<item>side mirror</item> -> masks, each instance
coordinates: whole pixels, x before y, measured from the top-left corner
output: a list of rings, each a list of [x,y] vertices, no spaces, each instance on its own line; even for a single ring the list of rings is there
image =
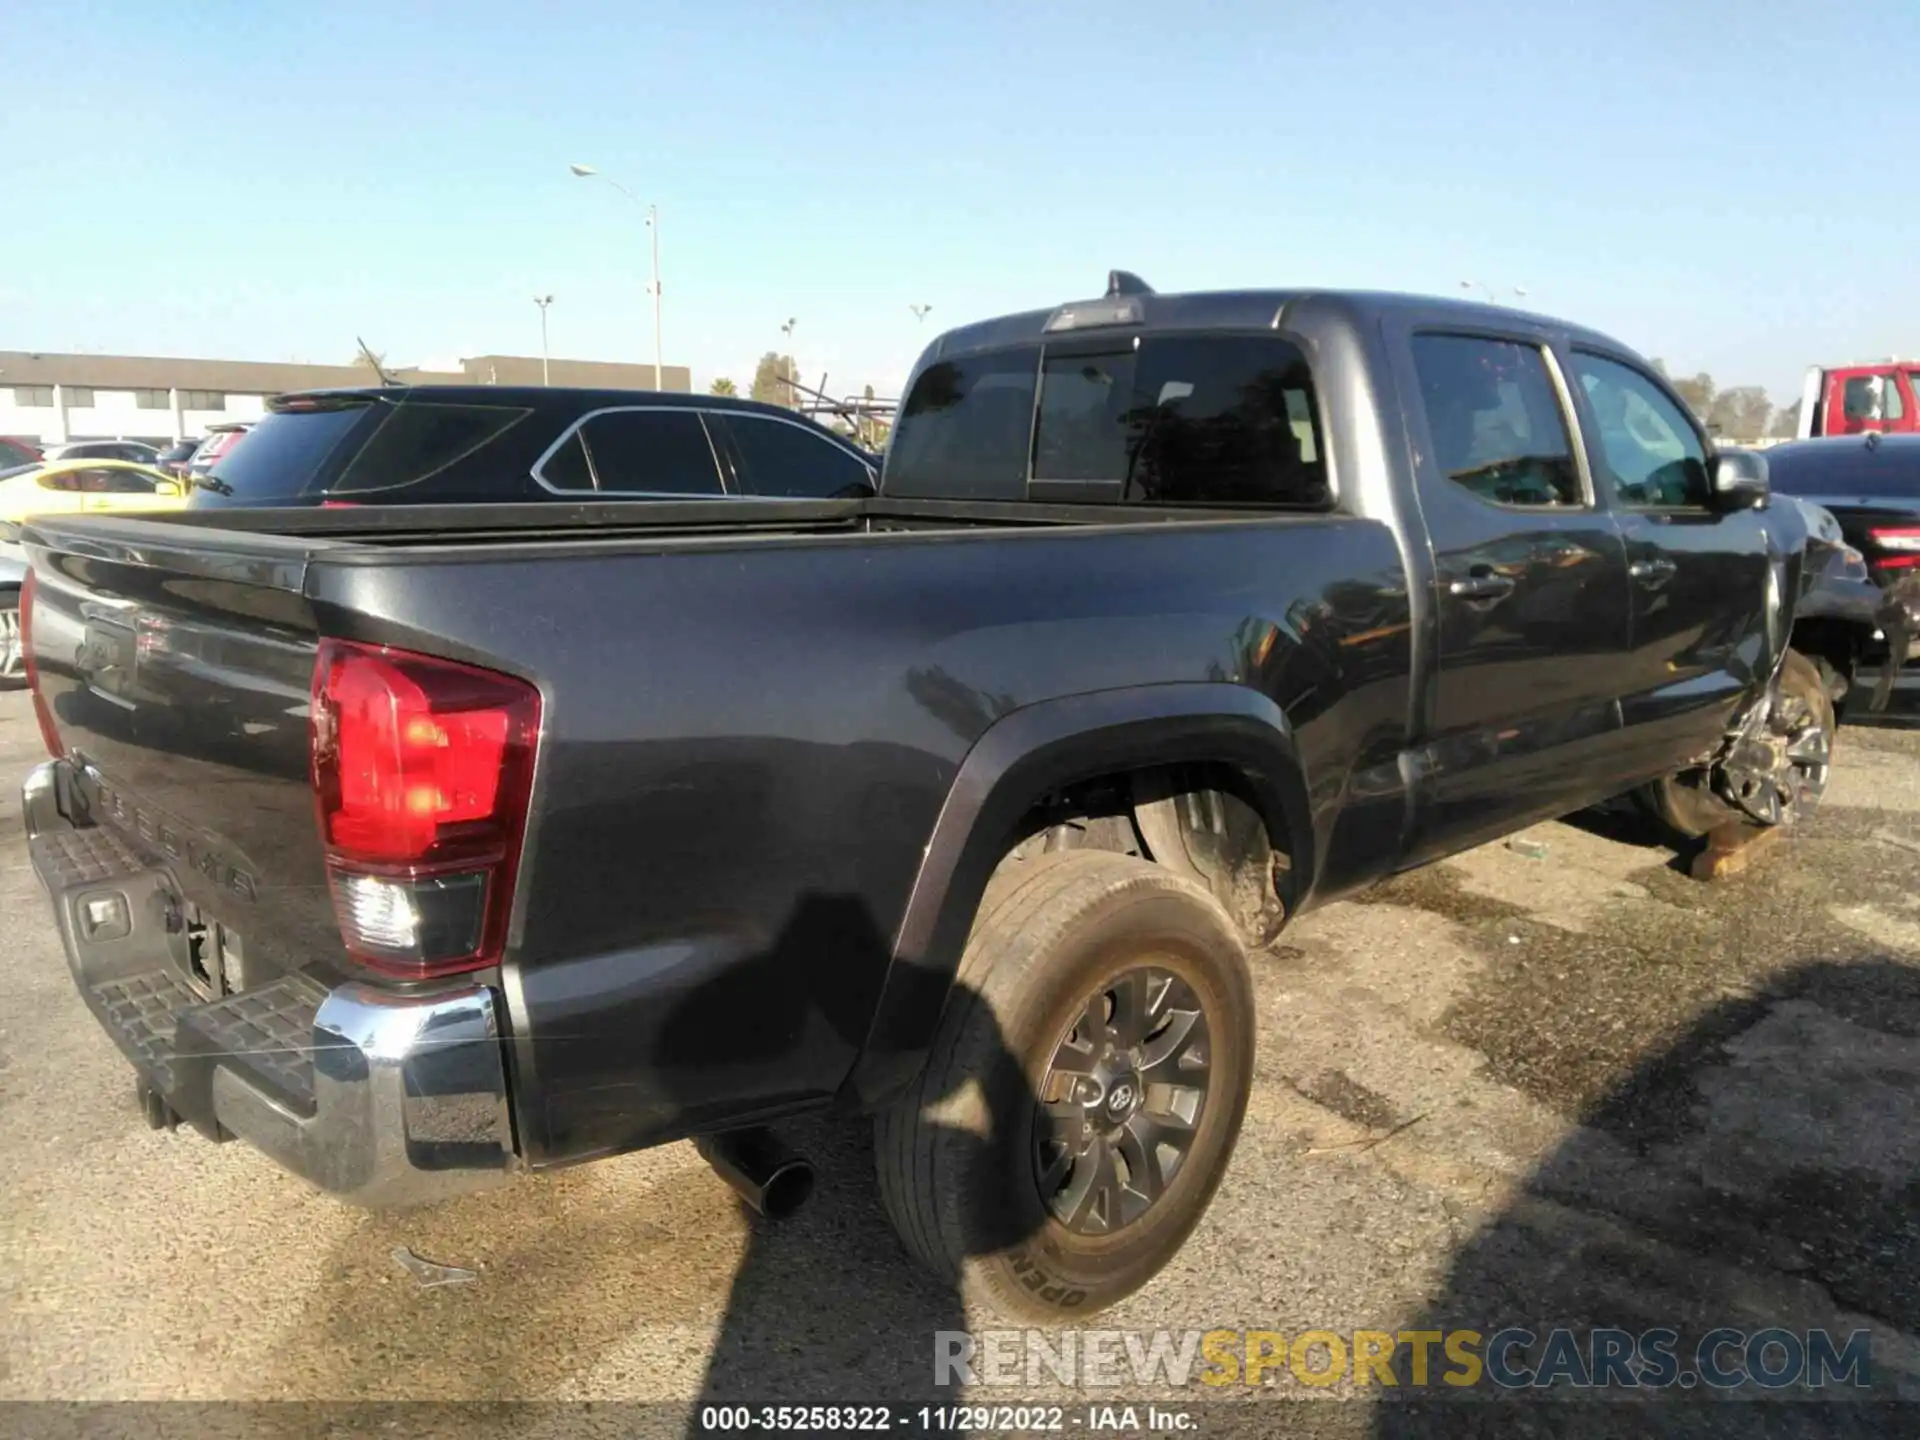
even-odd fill
[[[158,495],[177,497],[185,493],[181,484],[176,481],[162,481],[155,484],[155,491]]]
[[[1730,449],[1717,452],[1711,475],[1714,508],[1728,511],[1758,507],[1764,503],[1770,492],[1768,465],[1763,455],[1752,451]]]

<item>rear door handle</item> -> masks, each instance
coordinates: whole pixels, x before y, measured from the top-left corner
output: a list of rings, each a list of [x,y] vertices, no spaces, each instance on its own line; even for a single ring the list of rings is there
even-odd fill
[[[1677,566],[1672,560],[1661,558],[1635,560],[1629,567],[1629,575],[1635,580],[1651,586],[1656,586],[1664,583],[1674,575]]]
[[[1451,596],[1470,601],[1491,602],[1505,597],[1515,589],[1515,580],[1485,567],[1476,567],[1468,576],[1452,580],[1448,586]]]

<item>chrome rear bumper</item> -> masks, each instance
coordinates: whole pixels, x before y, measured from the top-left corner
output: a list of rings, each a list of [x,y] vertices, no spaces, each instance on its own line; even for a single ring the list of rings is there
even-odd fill
[[[403,997],[355,982],[330,988],[299,972],[210,1001],[188,982],[177,922],[177,883],[166,861],[112,828],[75,818],[67,762],[51,761],[34,768],[23,786],[22,802],[32,862],[52,901],[70,968],[83,998],[167,1109],[213,1139],[241,1138],[324,1190],[370,1208],[422,1204],[504,1183],[516,1166],[496,994],[484,985]]]

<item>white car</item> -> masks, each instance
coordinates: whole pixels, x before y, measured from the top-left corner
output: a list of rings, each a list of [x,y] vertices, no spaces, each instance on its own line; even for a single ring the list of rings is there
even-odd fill
[[[153,446],[140,441],[115,439],[74,441],[46,447],[44,458],[48,464],[69,460],[116,460],[151,466],[157,463],[159,451]]]

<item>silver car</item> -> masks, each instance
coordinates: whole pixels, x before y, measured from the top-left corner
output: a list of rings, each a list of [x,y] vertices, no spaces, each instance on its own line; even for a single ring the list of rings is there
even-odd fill
[[[0,688],[16,688],[24,682],[25,674],[20,617],[20,595],[28,567],[25,553],[17,538],[18,527],[9,522],[0,522]]]

